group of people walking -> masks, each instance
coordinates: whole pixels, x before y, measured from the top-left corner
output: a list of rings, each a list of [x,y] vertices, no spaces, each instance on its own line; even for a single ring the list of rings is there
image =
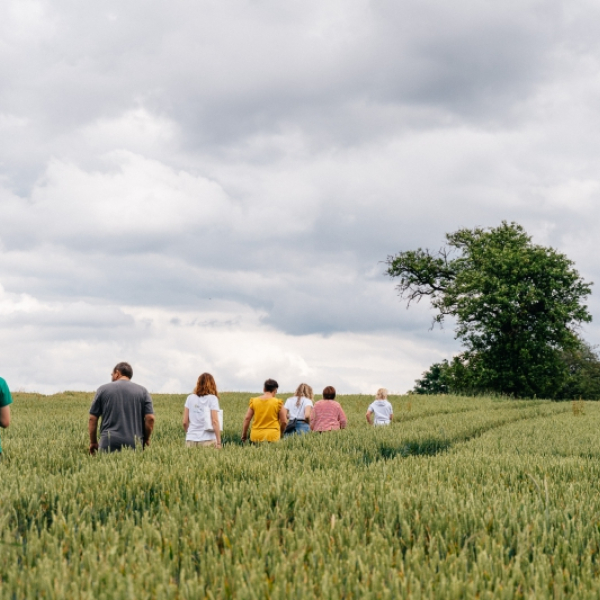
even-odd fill
[[[242,442],[277,442],[283,437],[314,432],[322,433],[347,428],[348,420],[340,403],[336,401],[336,389],[328,385],[322,392],[323,399],[315,403],[313,389],[307,383],[301,383],[296,390],[295,394],[284,402],[277,397],[278,383],[273,379],[267,379],[264,384],[262,395],[250,399],[248,409],[244,418],[241,436]],[[219,448],[222,446],[219,419],[220,406],[216,384],[212,375],[205,373],[199,377],[195,390],[186,400],[183,418],[183,426],[186,432],[186,443],[187,447],[200,446]],[[393,407],[387,399],[387,389],[380,388],[375,399],[367,409],[366,420],[371,425],[389,425],[393,419]],[[248,432],[252,424],[249,439]]]
[[[348,420],[340,403],[336,401],[336,389],[328,385],[323,391],[323,399],[315,402],[312,388],[306,382],[299,385],[294,395],[284,402],[276,397],[279,385],[274,379],[266,379],[262,395],[250,399],[249,406],[244,418],[241,435],[242,442],[277,442],[283,437],[314,432],[322,433],[347,428]],[[129,363],[118,363],[111,374],[112,382],[99,387],[91,406],[89,419],[90,453],[95,454],[98,450],[115,451],[125,447],[136,447],[140,442],[143,447],[149,446],[155,420],[152,400],[146,388],[132,382],[133,371]],[[211,374],[204,373],[199,376],[193,392],[186,399],[183,412],[183,428],[186,434],[186,447],[222,448],[222,414],[216,382]],[[366,419],[370,425],[389,425],[393,419],[393,408],[387,397],[387,390],[381,388],[367,410]],[[98,423],[101,418],[99,440]]]

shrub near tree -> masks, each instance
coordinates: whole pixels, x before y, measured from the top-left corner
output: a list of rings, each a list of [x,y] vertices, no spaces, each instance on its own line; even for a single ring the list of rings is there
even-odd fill
[[[450,366],[447,360],[444,360],[440,363],[434,363],[429,370],[423,373],[421,379],[416,380],[416,384],[411,393],[432,395],[445,394],[456,391],[451,378],[450,371]]]
[[[456,319],[456,336],[466,349],[450,362],[437,363],[419,380],[415,391],[446,387],[449,391],[474,393],[493,392],[521,397],[562,397],[571,388],[582,387],[581,375],[595,370],[598,360],[593,350],[576,334],[579,324],[592,321],[584,301],[591,292],[591,283],[584,281],[566,256],[551,248],[534,244],[519,224],[503,222],[498,228],[462,229],[446,235],[447,244],[436,252],[425,250],[406,251],[387,258],[387,275],[400,280],[397,289],[409,305],[427,296],[436,312],[433,323],[442,323],[448,315]]]
[[[562,388],[555,396],[559,399],[568,399],[579,398],[595,400],[600,399],[600,360],[594,348],[582,340],[579,340],[579,346],[574,349],[563,352],[562,356],[568,371],[568,376]]]

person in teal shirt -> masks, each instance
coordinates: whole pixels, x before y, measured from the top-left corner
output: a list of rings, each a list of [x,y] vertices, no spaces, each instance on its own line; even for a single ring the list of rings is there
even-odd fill
[[[10,391],[6,382],[3,378],[0,377],[0,427],[5,428],[9,427],[10,421],[10,404],[12,403],[12,399]],[[1,441],[0,442],[0,456],[2,452]]]

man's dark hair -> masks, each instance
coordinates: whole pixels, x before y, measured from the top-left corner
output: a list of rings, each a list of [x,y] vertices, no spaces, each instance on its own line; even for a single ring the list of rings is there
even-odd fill
[[[264,383],[264,391],[267,392],[273,392],[277,390],[279,386],[277,381],[273,379],[267,379]]]
[[[331,400],[335,399],[336,395],[336,391],[334,387],[332,386],[327,386],[323,391],[323,398],[327,400]]]
[[[130,364],[126,362],[120,362],[114,367],[113,372],[118,372],[123,376],[132,379],[133,375],[133,370]]]

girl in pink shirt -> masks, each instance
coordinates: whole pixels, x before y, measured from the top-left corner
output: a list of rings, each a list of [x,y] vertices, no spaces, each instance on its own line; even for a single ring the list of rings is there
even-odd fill
[[[347,418],[340,404],[335,400],[336,394],[336,390],[331,386],[327,386],[323,391],[323,400],[318,401],[313,408],[310,420],[310,430],[319,432],[343,429],[347,427]]]

